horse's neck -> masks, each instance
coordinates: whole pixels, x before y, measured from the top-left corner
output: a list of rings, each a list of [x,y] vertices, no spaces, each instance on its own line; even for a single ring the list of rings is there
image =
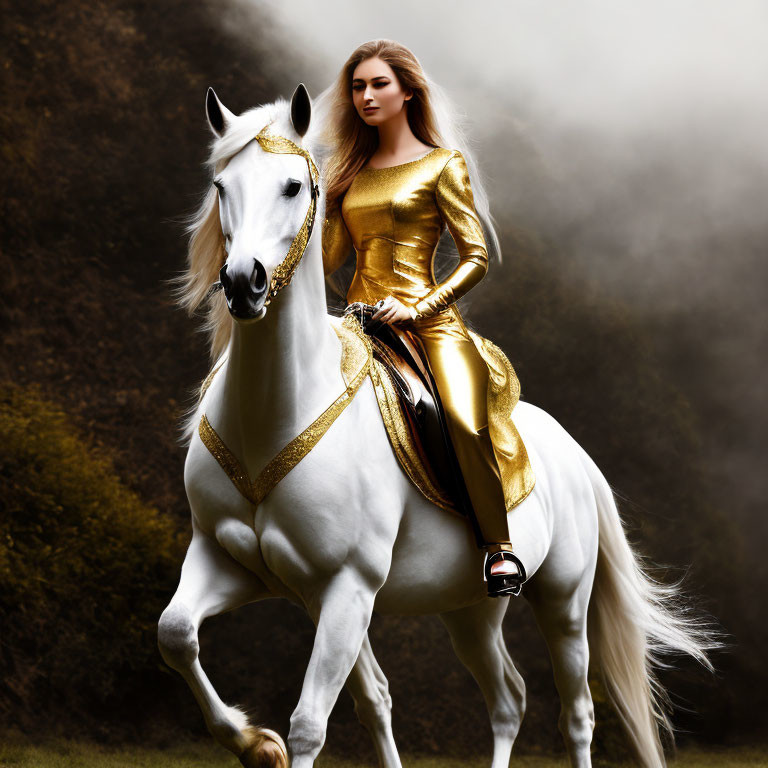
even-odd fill
[[[251,471],[270,459],[274,453],[311,423],[343,390],[343,382],[340,372],[340,343],[328,320],[320,255],[307,252],[289,287],[281,292],[270,306],[264,320],[248,325],[235,324],[232,335],[221,403],[222,428],[232,442],[230,447],[237,451]]]

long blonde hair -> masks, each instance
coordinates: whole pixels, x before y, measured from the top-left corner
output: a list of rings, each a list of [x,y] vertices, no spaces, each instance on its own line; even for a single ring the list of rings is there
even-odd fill
[[[433,147],[440,146],[461,151],[467,165],[476,209],[485,231],[487,248],[491,259],[501,260],[500,244],[489,206],[488,196],[459,114],[446,94],[426,73],[416,57],[407,47],[388,39],[375,39],[358,46],[344,64],[335,82],[322,92],[313,102],[312,129],[323,154],[323,178],[326,194],[326,215],[330,214],[339,205],[357,173],[368,161],[378,146],[378,129],[365,123],[357,113],[352,100],[352,79],[355,68],[363,61],[376,57],[384,61],[392,68],[403,90],[411,90],[414,96],[407,102],[408,123],[415,136],[422,142]],[[455,245],[451,237],[443,237],[438,248],[438,256],[456,256]]]

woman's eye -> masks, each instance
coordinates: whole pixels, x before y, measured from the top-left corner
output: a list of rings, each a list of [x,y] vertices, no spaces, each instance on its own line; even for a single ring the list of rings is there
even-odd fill
[[[301,182],[295,180],[291,180],[285,190],[283,194],[288,197],[295,197],[301,189]]]

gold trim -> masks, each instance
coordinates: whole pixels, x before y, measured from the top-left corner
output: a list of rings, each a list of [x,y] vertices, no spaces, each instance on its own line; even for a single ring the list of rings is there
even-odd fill
[[[252,502],[252,485],[245,469],[237,458],[227,447],[208,420],[206,414],[203,414],[200,421],[198,432],[203,443],[218,462],[240,493]]]
[[[385,366],[375,358],[370,373],[383,421],[393,450],[402,468],[412,482],[429,501],[448,511],[457,511],[453,503],[432,480],[419,454],[407,424],[395,386]]]
[[[489,367],[489,382],[487,396],[487,405],[489,432],[500,473],[507,512],[511,510],[530,494],[535,484],[535,478],[525,445],[512,419],[512,412],[520,397],[520,383],[512,365],[502,350],[492,342],[468,329],[469,334]]]
[[[203,398],[214,378],[216,374],[223,365],[225,361],[224,360],[212,370],[209,373],[204,380],[201,385],[198,399],[198,403],[202,401]]]

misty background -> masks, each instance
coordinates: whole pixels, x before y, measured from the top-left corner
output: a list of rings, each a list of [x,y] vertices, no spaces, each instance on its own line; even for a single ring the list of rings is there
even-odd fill
[[[766,228],[768,221],[768,5],[762,2],[719,3],[690,0],[642,3],[583,0],[577,3],[484,2],[472,10],[463,2],[430,2],[351,6],[344,2],[273,2],[267,3],[285,40],[312,47],[313,65],[303,78],[313,94],[327,87],[357,43],[377,37],[391,37],[413,49],[425,69],[463,110],[492,192],[492,212],[503,230],[519,229],[533,240],[557,244],[556,262],[546,265],[569,290],[619,304],[646,333],[665,373],[671,375],[696,412],[722,506],[754,531],[748,538],[757,551],[764,545],[768,519],[765,514],[766,358],[768,335]],[[224,28],[246,41],[259,22],[247,23],[255,4],[240,1],[223,18]],[[502,271],[514,280],[515,262],[509,258],[490,279]]]
[[[690,0],[642,3],[587,0],[551,3],[488,1],[471,10],[461,2],[387,3],[355,6],[342,2],[267,2],[259,5],[238,0],[222,16],[223,28],[245,43],[259,25],[253,9],[268,7],[286,44],[311,47],[313,66],[301,77],[315,95],[335,78],[344,60],[361,41],[388,36],[410,47],[428,72],[463,111],[492,194],[492,211],[501,229],[556,246],[545,265],[569,291],[622,307],[651,345],[661,367],[695,411],[718,504],[751,532],[747,539],[756,556],[766,541],[768,518],[763,512],[766,488],[765,441],[768,412],[765,393],[768,329],[766,234],[768,223],[768,5],[758,0],[728,4]],[[509,257],[488,279],[513,278],[517,265]],[[468,299],[473,310],[483,303],[482,287]]]
[[[765,517],[766,244],[768,240],[768,6],[760,2],[487,2],[362,3],[227,0],[149,4],[134,0],[13,3],[3,0],[2,185],[0,402],[2,513],[0,624],[0,718],[29,732],[56,729],[106,740],[168,741],[178,733],[206,735],[198,708],[182,680],[164,668],[156,648],[156,620],[173,593],[190,530],[182,476],[184,452],[177,443],[177,421],[209,367],[200,325],[174,308],[166,281],[183,267],[185,247],[180,217],[192,211],[209,182],[202,167],[210,137],[203,113],[208,85],[234,113],[290,94],[300,80],[314,97],[331,82],[352,50],[364,40],[388,36],[408,46],[464,113],[501,237],[503,257],[461,305],[471,325],[504,348],[521,380],[523,397],[551,412],[592,455],[614,488],[632,540],[669,579],[686,574],[686,592],[729,633],[731,648],[717,657],[714,678],[685,661],[661,676],[677,703],[681,740],[730,744],[762,741],[766,707]],[[370,637],[393,694],[395,735],[403,752],[471,754],[491,736],[479,690],[454,657],[439,620],[374,617]],[[225,701],[246,705],[259,721],[286,733],[313,641],[310,619],[281,601],[270,601],[211,620],[201,629],[202,661]],[[557,703],[546,650],[523,600],[513,602],[506,620],[506,640],[528,686],[528,708],[517,750],[558,753]],[[82,502],[61,495],[63,468],[44,476],[39,467],[70,450],[74,435],[113,469],[104,471],[133,501],[104,507],[104,530],[122,531],[74,557],[94,517],[76,516]],[[330,721],[327,749],[370,759],[372,750],[343,692]],[[596,754],[620,758],[624,743],[597,687]],[[35,441],[35,424],[67,437]],[[136,539],[117,552],[114,540],[132,532]],[[107,484],[91,475],[67,486]]]

